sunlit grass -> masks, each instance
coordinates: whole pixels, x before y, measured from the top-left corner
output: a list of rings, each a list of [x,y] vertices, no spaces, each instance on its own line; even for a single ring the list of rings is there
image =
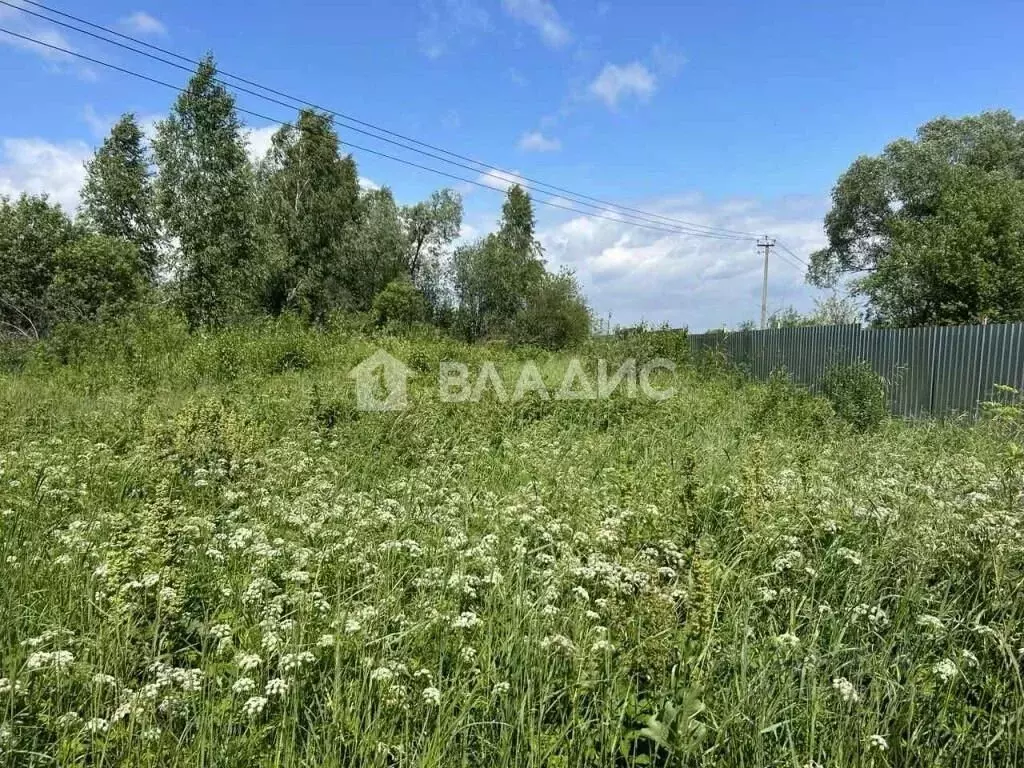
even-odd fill
[[[375,338],[339,332],[320,335],[284,324],[192,339],[172,329],[139,328],[100,340],[65,366],[39,351],[0,378],[0,753],[8,765],[215,766],[1014,765],[1024,760],[1022,462],[1010,420],[975,427],[891,424],[858,436],[796,391],[772,392],[705,367],[680,367],[674,399],[659,403],[619,396],[603,401],[440,402],[435,387],[439,360],[496,361],[503,374],[534,358],[548,383],[558,385],[568,357],[492,346],[469,348],[441,338]],[[411,410],[401,413],[358,413],[346,373],[379,344],[417,369]],[[596,342],[582,353],[589,360],[663,354],[663,348]]]

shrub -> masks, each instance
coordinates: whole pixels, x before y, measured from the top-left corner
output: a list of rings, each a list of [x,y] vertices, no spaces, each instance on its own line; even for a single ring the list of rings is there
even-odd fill
[[[633,358],[643,363],[656,358],[666,358],[681,364],[690,358],[686,329],[671,329],[666,325],[656,329],[643,325],[629,327],[616,329],[613,336],[598,341],[597,346],[601,355],[607,355],[616,360]]]
[[[822,383],[824,394],[832,404],[838,416],[859,431],[867,431],[875,428],[882,423],[888,414],[888,398],[884,379],[871,368],[870,364],[863,360],[849,365],[833,366],[826,374]]]
[[[388,284],[374,299],[372,309],[377,326],[397,325],[408,326],[425,320],[428,312],[427,303],[422,293],[406,278],[400,278]]]
[[[55,255],[57,271],[46,295],[55,320],[65,322],[107,320],[124,314],[143,297],[146,287],[144,267],[136,246],[123,240],[102,235],[89,234],[60,248]]]
[[[556,275],[545,274],[527,298],[526,306],[518,313],[513,323],[513,338],[517,343],[534,345],[548,349],[558,349],[582,343],[590,334],[591,314],[583,298],[575,276],[570,272],[564,271]]]
[[[34,348],[28,340],[20,339],[13,339],[7,340],[0,338],[0,373],[18,373],[24,370]]]
[[[773,371],[766,384],[759,391],[753,402],[749,417],[750,422],[753,427],[760,430],[770,427],[794,434],[820,433],[827,428],[833,416],[832,408],[827,400],[813,395],[809,392],[793,383],[784,368]]]
[[[1024,393],[1012,386],[997,384],[994,388],[994,399],[982,402],[980,406],[981,415],[989,424],[996,427],[1011,437],[1016,438],[1024,431]]]

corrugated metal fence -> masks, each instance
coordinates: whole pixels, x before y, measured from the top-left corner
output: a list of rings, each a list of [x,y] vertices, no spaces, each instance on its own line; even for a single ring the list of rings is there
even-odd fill
[[[783,367],[795,381],[815,389],[828,369],[832,365],[866,361],[887,383],[893,414],[908,417],[943,416],[954,414],[976,414],[981,401],[1002,399],[995,390],[995,384],[1005,384],[1024,391],[1024,323],[1011,324],[880,329],[864,329],[858,326],[808,327],[688,335],[691,351],[721,350],[732,361],[758,378],[766,378],[774,371]]]

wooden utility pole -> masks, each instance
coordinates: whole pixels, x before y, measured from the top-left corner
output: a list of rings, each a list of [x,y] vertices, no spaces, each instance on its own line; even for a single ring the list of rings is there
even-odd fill
[[[757,241],[757,246],[764,249],[763,278],[761,309],[761,319],[760,326],[763,331],[767,326],[767,310],[768,274],[769,256],[771,248],[775,246],[776,241],[766,235]]]

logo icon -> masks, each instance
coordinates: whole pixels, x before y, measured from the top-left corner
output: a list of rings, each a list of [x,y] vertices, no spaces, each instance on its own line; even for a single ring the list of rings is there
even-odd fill
[[[351,370],[347,376],[355,380],[357,408],[362,411],[400,411],[408,408],[407,380],[414,372],[401,361],[380,349]]]

